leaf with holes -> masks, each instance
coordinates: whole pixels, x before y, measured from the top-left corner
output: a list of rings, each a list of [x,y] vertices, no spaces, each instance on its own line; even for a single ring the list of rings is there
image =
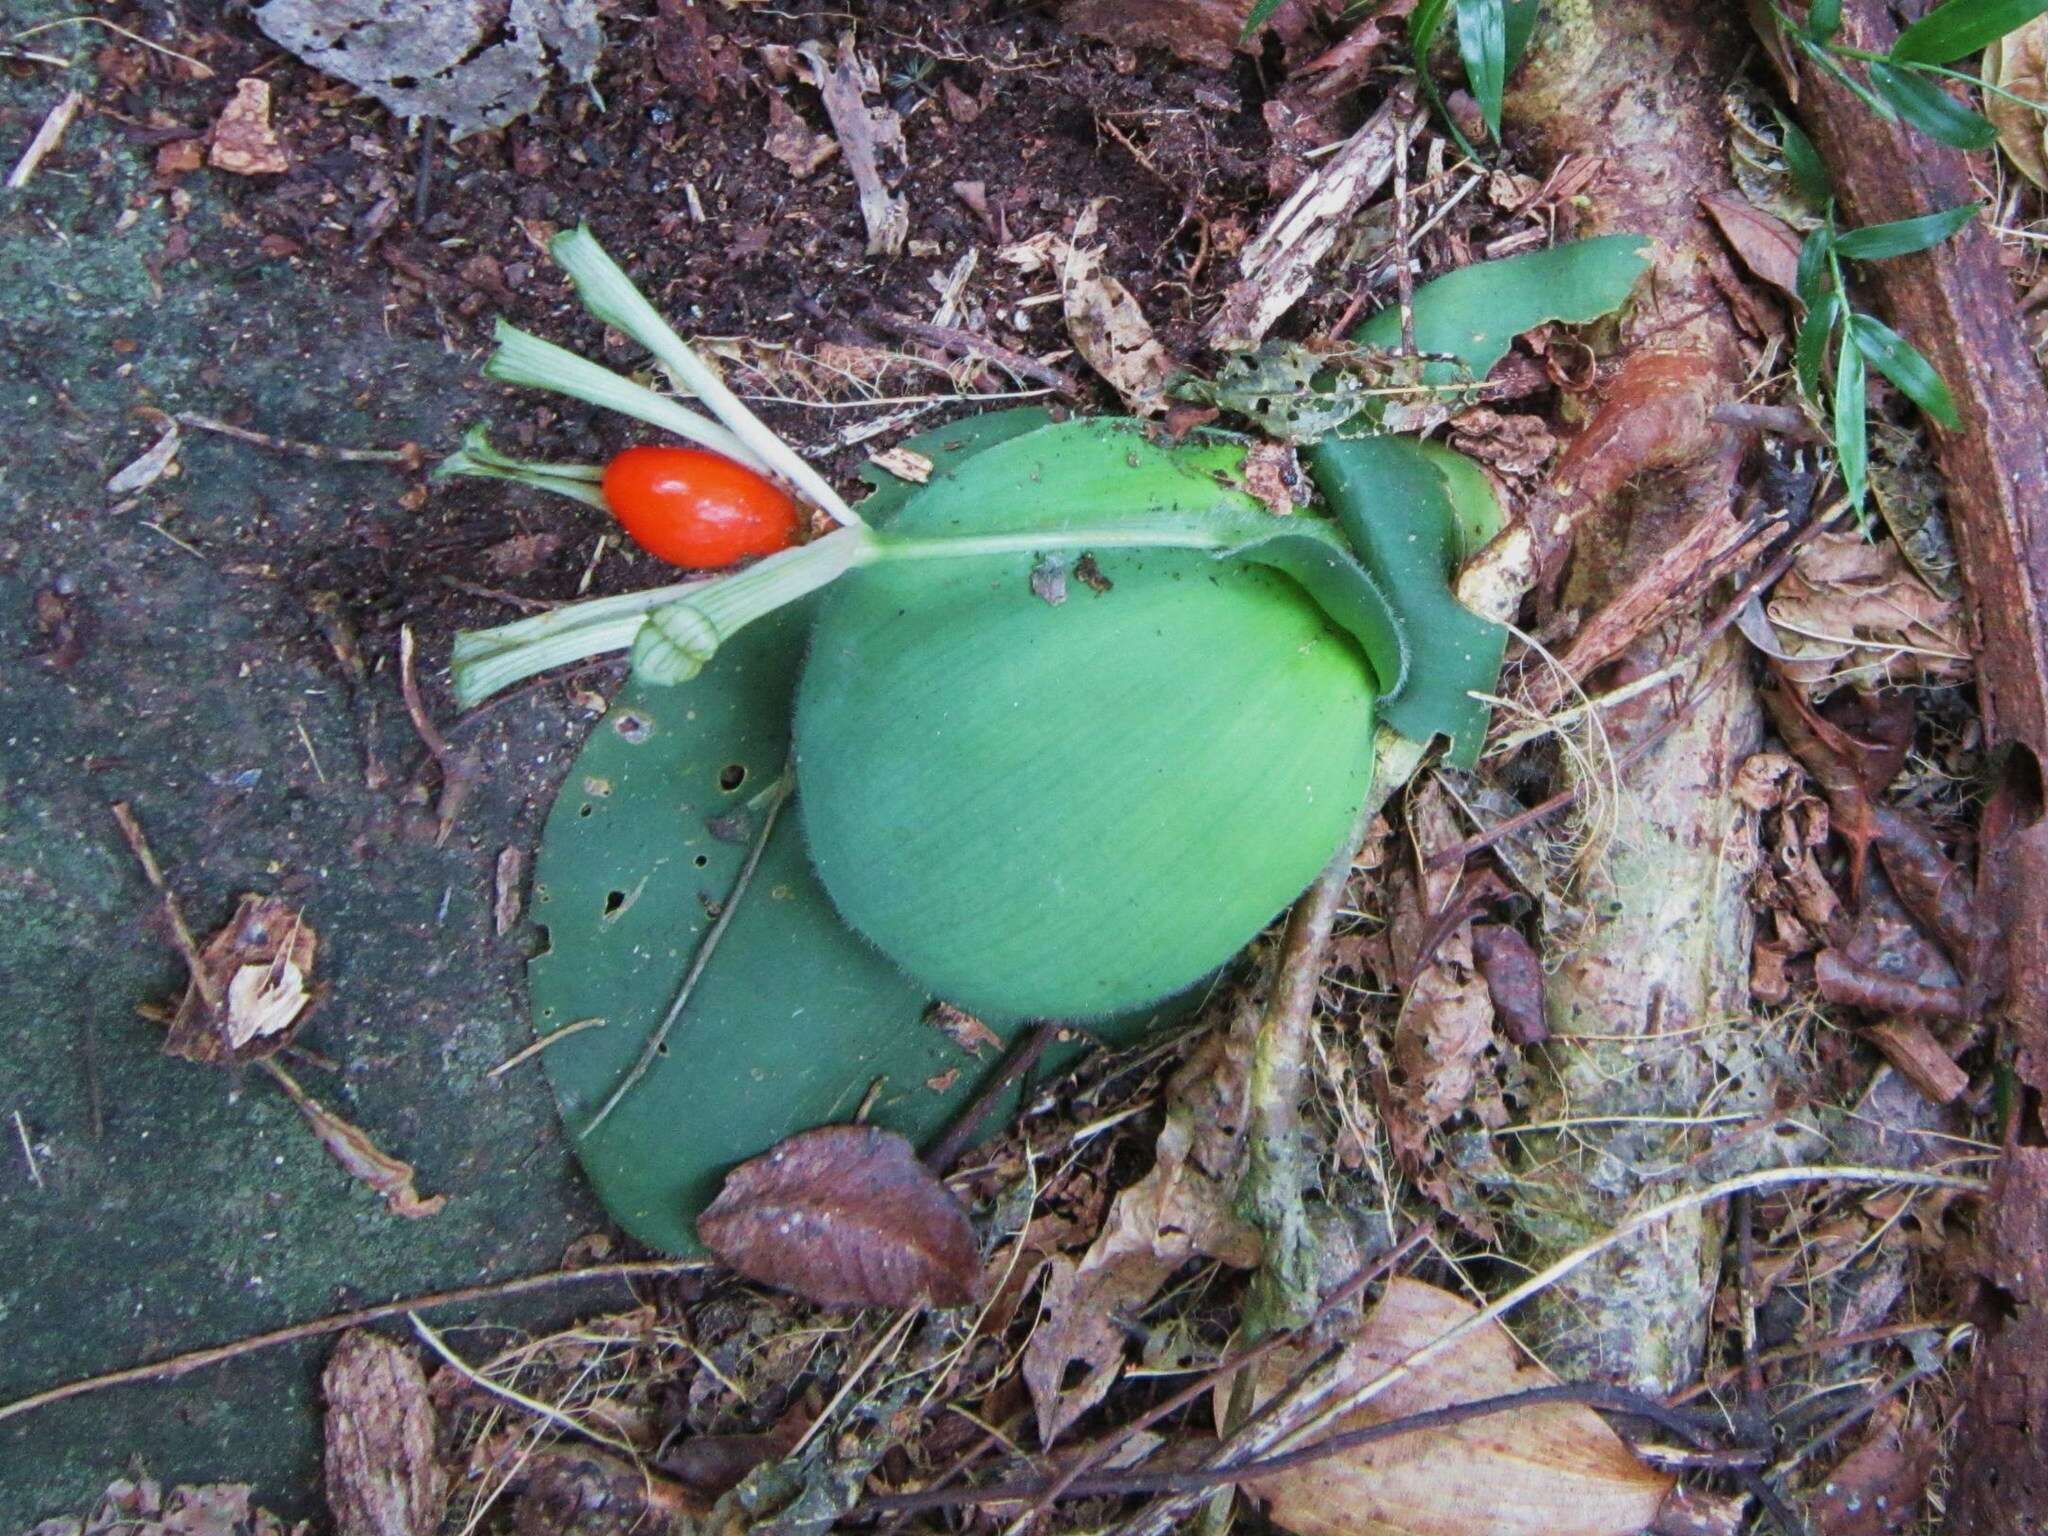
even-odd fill
[[[806,1128],[852,1116],[872,1089],[871,1121],[921,1143],[949,1123],[996,1064],[992,1054],[976,1059],[924,1017],[931,999],[840,922],[810,868],[793,814],[780,817],[745,897],[652,1069],[591,1135],[580,1134],[642,1053],[743,865],[763,814],[752,802],[788,758],[792,692],[816,600],[752,624],[685,690],[628,682],[575,761],[550,815],[535,872],[531,914],[547,930],[548,946],[528,967],[535,1031],[564,1037],[541,1053],[565,1121],[603,1204],[634,1237],[666,1252],[701,1252],[693,1224],[731,1166]],[[977,418],[910,440],[943,471],[1007,436],[1044,425],[1043,412],[1018,411]],[[882,524],[907,497],[877,472],[881,486],[864,508]],[[1155,1010],[1129,1022],[1134,1032],[1161,1015]]]

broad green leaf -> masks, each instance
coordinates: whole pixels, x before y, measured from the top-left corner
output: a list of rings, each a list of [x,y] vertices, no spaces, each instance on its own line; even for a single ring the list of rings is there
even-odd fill
[[[1911,25],[1899,36],[1889,55],[1896,62],[1946,64],[1973,53],[2048,10],[2048,0],[1950,0]]]
[[[1834,388],[1833,409],[1834,440],[1846,493],[1852,505],[1860,510],[1865,499],[1868,465],[1866,406],[1867,382],[1863,353],[1857,346],[1845,344],[1839,348]]]
[[[1820,399],[1820,383],[1825,364],[1828,341],[1841,316],[1843,307],[1839,296],[1832,292],[1824,292],[1812,307],[1800,325],[1795,345],[1795,367],[1800,394],[1817,403]]]
[[[1951,237],[1968,224],[1978,211],[1979,204],[1967,203],[1936,213],[1838,232],[1834,244],[1838,254],[1860,260],[1883,260],[1928,249]]]
[[[1807,17],[1807,33],[1817,41],[1824,43],[1832,39],[1840,28],[1842,11],[1841,0],[1812,0]]]
[[[840,922],[809,866],[793,806],[781,815],[748,891],[653,1068],[591,1136],[579,1134],[630,1069],[669,1006],[719,903],[727,900],[762,814],[749,803],[786,763],[795,681],[817,600],[766,618],[724,647],[711,667],[683,691],[628,682],[586,743],[552,807],[536,867],[532,912],[548,943],[528,968],[535,1030],[545,1038],[592,1017],[606,1020],[549,1046],[541,1055],[582,1162],[607,1210],[638,1239],[668,1253],[698,1253],[693,1218],[715,1193],[726,1169],[802,1129],[850,1117],[877,1084],[871,1120],[922,1143],[951,1122],[997,1065],[993,1048],[972,1055],[924,1018],[931,999]],[[1045,423],[1035,409],[980,417],[913,438],[908,445],[934,459],[941,480],[975,447]],[[1103,1028],[1115,1040],[1135,1039],[1167,1013],[1159,1009]],[[1080,1047],[1058,1046],[1054,1070]],[[875,519],[880,492],[863,509]]]
[[[1378,669],[1343,623],[1348,602],[1389,623],[1386,607],[1340,540],[1309,518],[1275,519],[1221,479],[1243,454],[1234,443],[1163,448],[1127,424],[1080,420],[1015,439],[983,453],[959,485],[914,496],[888,532],[903,540],[1087,526],[1096,506],[1219,528],[1245,519],[1254,536],[1225,552],[1095,544],[1087,578],[1070,568],[1060,604],[1033,589],[1033,552],[881,563],[852,573],[824,598],[798,692],[795,730],[800,813],[815,868],[843,918],[923,984],[987,1019],[1099,1017],[1181,989],[1227,960],[1311,880],[1344,835],[1370,781]],[[1310,600],[1307,584],[1335,584],[1343,599]]]
[[[1870,315],[1853,313],[1848,322],[1851,336],[1866,360],[1872,364],[1936,422],[1954,431],[1960,424],[1950,392],[1935,369],[1922,354],[1895,331]]]
[[[1507,20],[1503,0],[1457,0],[1456,15],[1459,45],[1469,84],[1495,144],[1499,142],[1507,56]]]
[[[1810,314],[1830,288],[1832,281],[1832,270],[1828,259],[1832,248],[1833,231],[1829,225],[1824,224],[1811,231],[1803,241],[1796,271],[1795,292],[1800,303]]]
[[[1511,75],[1527,50],[1540,16],[1541,0],[1506,0],[1506,72]]]
[[[1780,112],[1776,115],[1781,128],[1781,144],[1787,167],[1801,193],[1817,208],[1825,207],[1832,196],[1832,186],[1824,163],[1810,139],[1797,124]]]
[[[1450,739],[1450,760],[1463,767],[1475,763],[1487,728],[1488,706],[1472,695],[1493,691],[1507,639],[1505,629],[1467,611],[1451,593],[1447,580],[1461,562],[1461,523],[1472,522],[1475,536],[1481,516],[1470,481],[1460,474],[1460,494],[1455,496],[1441,454],[1405,436],[1382,435],[1356,438],[1329,437],[1306,451],[1305,461],[1317,485],[1365,564],[1389,594],[1408,642],[1408,671],[1402,688],[1381,699],[1380,714],[1385,724],[1412,740]]]
[[[1413,298],[1416,344],[1422,352],[1456,360],[1430,363],[1424,370],[1425,382],[1443,385],[1484,378],[1506,353],[1515,336],[1549,321],[1585,324],[1619,309],[1647,266],[1648,239],[1622,233],[1563,244],[1548,249],[1467,266],[1420,286]],[[1400,315],[1392,306],[1371,318],[1353,334],[1362,345],[1394,350],[1401,342]]]
[[[1938,141],[1961,149],[1972,150],[1987,147],[1998,135],[1989,119],[1962,105],[1936,83],[1908,70],[1897,69],[1876,60],[1867,65],[1871,84],[1892,105],[1906,122]]]
[[[1457,537],[1455,554],[1448,576],[1452,576],[1500,532],[1505,521],[1491,478],[1478,462],[1441,444],[1409,438],[1443,475],[1450,499]]]

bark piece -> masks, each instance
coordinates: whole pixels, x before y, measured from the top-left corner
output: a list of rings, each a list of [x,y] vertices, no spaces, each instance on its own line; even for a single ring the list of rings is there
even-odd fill
[[[1879,1022],[1865,1031],[1883,1054],[1927,1099],[1938,1104],[1953,1103],[1968,1088],[1969,1078],[1923,1024],[1909,1018]]]
[[[338,1536],[433,1536],[445,1511],[449,1492],[447,1476],[436,1455],[436,1418],[422,1369],[411,1353],[369,1330],[357,1329],[342,1336],[323,1372],[326,1496]]]
[[[873,66],[860,57],[849,34],[838,46],[836,64],[827,61],[824,45],[811,40],[798,49],[809,62],[845,163],[854,181],[868,236],[866,251],[872,255],[894,255],[901,252],[909,234],[910,216],[907,200],[890,192],[881,175],[881,153],[892,150],[900,164],[907,159],[900,116],[886,107],[869,108],[864,96],[879,90],[880,83]]]
[[[236,175],[280,174],[289,169],[290,159],[271,126],[271,88],[265,80],[249,77],[238,82],[236,92],[214,124],[208,162],[215,168]]]
[[[1391,178],[1398,147],[1425,121],[1412,90],[1399,90],[1330,158],[1296,188],[1239,257],[1240,280],[1232,284],[1204,336],[1210,346],[1226,351],[1247,351],[1256,346],[1275,322],[1309,289],[1317,265],[1348,226],[1352,215]]]
[[[864,1126],[828,1126],[794,1136],[729,1173],[716,1201],[697,1219],[698,1236],[719,1259],[749,1278],[825,1305],[890,1306],[970,1304],[979,1294],[981,1273],[974,1237],[965,1210],[900,1135]]]

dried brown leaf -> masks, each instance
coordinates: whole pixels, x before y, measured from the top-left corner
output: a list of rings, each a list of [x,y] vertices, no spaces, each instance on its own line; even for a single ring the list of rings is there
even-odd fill
[[[1920,1504],[1938,1456],[1938,1440],[1917,1425],[1907,1425],[1902,1405],[1892,1401],[1877,1414],[1865,1439],[1828,1473],[1807,1506],[1821,1536],[1886,1536],[1917,1527]]]
[[[1157,1142],[1154,1167],[1143,1179],[1118,1195],[1093,1245],[1079,1262],[1063,1257],[1052,1260],[1041,1301],[1041,1317],[1024,1354],[1023,1373],[1036,1409],[1041,1442],[1048,1445],[1108,1392],[1124,1368],[1132,1323],[1178,1267],[1197,1256],[1209,1256],[1243,1268],[1258,1262],[1258,1235],[1233,1210],[1230,1187],[1201,1166],[1193,1155],[1197,1116],[1183,1106],[1170,1112]]]
[[[370,1330],[356,1329],[342,1335],[323,1372],[326,1497],[338,1536],[433,1536],[445,1511],[449,1492],[447,1476],[436,1454],[436,1419],[422,1368],[410,1352]]]
[[[312,981],[318,947],[317,933],[298,910],[278,898],[244,894],[231,920],[207,941],[198,958],[205,980],[192,979],[173,1017],[164,1045],[166,1053],[202,1063],[243,1063],[269,1057],[289,1043],[316,993]]]
[[[253,13],[263,33],[306,63],[369,94],[400,118],[434,117],[447,124],[455,138],[507,124],[536,106],[555,68],[577,85],[590,80],[603,42],[595,0],[437,0],[432,4],[391,5],[390,0],[269,0]]]
[[[1143,415],[1162,414],[1167,406],[1164,390],[1172,365],[1138,303],[1119,280],[1103,271],[1104,248],[1081,244],[1095,233],[1096,211],[1092,206],[1077,224],[1072,242],[1060,242],[1056,248],[1066,324],[1077,353],[1111,385],[1132,412]]]
[[[484,549],[479,558],[480,566],[494,579],[501,581],[522,578],[530,575],[554,556],[564,542],[562,535],[550,531],[512,535]]]
[[[423,1219],[437,1214],[446,1204],[445,1194],[422,1199],[415,1185],[416,1172],[411,1165],[380,1150],[364,1131],[331,1112],[273,1063],[265,1064],[298,1109],[310,1128],[344,1170],[381,1196],[394,1214],[410,1219]]]
[[[2048,108],[2048,16],[2034,18],[1990,45],[1983,58],[1985,79],[1998,90],[1984,92],[1984,111],[1998,129],[2000,145],[2015,166],[2038,187],[2048,188],[2048,117],[2039,109]],[[2033,109],[1998,92],[2008,92],[2033,105]]]
[[[957,1198],[920,1162],[904,1137],[867,1126],[828,1126],[790,1137],[769,1152],[732,1170],[713,1204],[697,1220],[697,1235],[720,1260],[747,1277],[822,1304],[902,1307],[916,1305],[958,1306],[973,1303],[981,1291],[981,1270],[972,1228]]]
[[[1540,1043],[1549,1037],[1543,1009],[1543,970],[1535,950],[1518,930],[1501,924],[1478,924],[1472,929],[1471,944],[1481,974],[1485,979],[1492,1005],[1511,1041],[1521,1047]]]
[[[495,862],[493,916],[495,934],[500,937],[507,935],[519,922],[523,906],[523,885],[526,861],[524,850],[516,845],[508,845],[500,851]]]
[[[1801,658],[1788,666],[1788,674],[1808,687],[1851,674],[1861,681],[1955,683],[1970,676],[1971,664],[1960,605],[1937,596],[1920,581],[1891,540],[1870,541],[1856,531],[1822,533],[1800,552],[1791,571],[1780,581],[1765,609],[1783,651]]]
[[[250,1485],[225,1483],[178,1486],[167,1491],[153,1479],[139,1475],[115,1480],[106,1487],[87,1516],[52,1518],[31,1527],[26,1536],[286,1536],[287,1526],[269,1511],[252,1505]],[[291,1528],[292,1536],[304,1536],[306,1525]]]
[[[764,146],[767,154],[784,165],[796,181],[803,181],[840,152],[838,143],[831,135],[814,132],[778,91],[768,93],[769,131]]]
[[[1269,1504],[1272,1523],[1299,1536],[1631,1536],[1653,1520],[1673,1480],[1643,1464],[1590,1408],[1550,1403],[1378,1442],[1250,1485]],[[1554,1375],[1522,1357],[1511,1336],[1497,1324],[1471,1335],[1333,1426],[1339,1432],[1456,1404],[1554,1384]],[[1457,1296],[1419,1282],[1397,1277],[1358,1331],[1345,1356],[1349,1387],[1360,1387],[1472,1316],[1477,1308]],[[1259,1395],[1268,1395],[1286,1381],[1290,1363],[1278,1358],[1264,1372]]]
[[[1715,192],[1701,195],[1700,202],[1737,256],[1754,275],[1789,297],[1796,297],[1798,261],[1802,242],[1799,234],[1786,222],[1755,207],[1735,194]]]

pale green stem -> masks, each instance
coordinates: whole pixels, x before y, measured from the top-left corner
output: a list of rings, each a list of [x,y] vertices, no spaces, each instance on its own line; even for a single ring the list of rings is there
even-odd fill
[[[757,462],[787,480],[842,524],[862,527],[863,521],[821,475],[754,415],[657,312],[586,227],[558,234],[549,246],[554,260],[570,275],[586,308],[597,318],[629,336],[647,349],[682,387],[695,394],[748,450],[748,462]]]
[[[485,375],[503,383],[552,391],[621,413],[657,426],[763,473],[769,472],[767,461],[726,428],[613,371],[500,320],[494,332],[498,347],[484,367]]]
[[[1166,516],[1141,524],[1092,525],[987,535],[908,539],[876,533],[864,524],[773,555],[728,577],[590,601],[485,631],[459,634],[452,657],[457,696],[466,706],[545,669],[630,646],[636,674],[658,684],[680,683],[696,675],[724,642],[749,623],[817,591],[850,570],[882,563],[1114,548],[1172,548],[1220,551],[1241,545],[1244,531],[1202,526],[1199,520]]]
[[[486,428],[479,423],[465,435],[463,446],[435,467],[432,478],[473,477],[514,482],[558,494],[602,510],[608,508],[597,486],[604,472],[600,466],[520,460],[500,453],[491,445]]]

